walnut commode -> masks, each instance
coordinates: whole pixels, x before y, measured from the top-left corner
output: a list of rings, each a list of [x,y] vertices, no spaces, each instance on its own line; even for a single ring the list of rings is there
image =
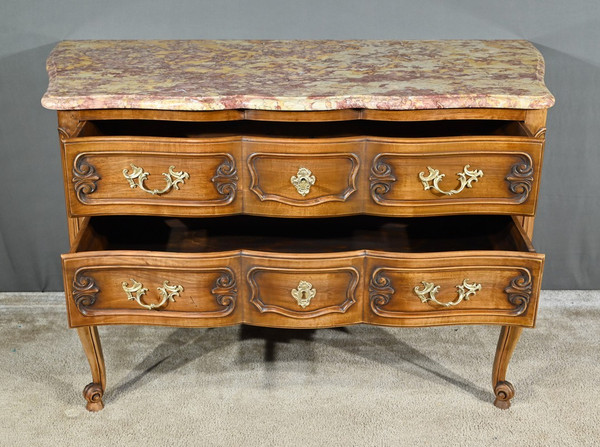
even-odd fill
[[[69,41],[58,44],[47,61],[50,84],[42,102],[45,107],[57,110],[71,248],[62,258],[69,325],[77,329],[92,370],[92,381],[84,390],[88,410],[99,411],[107,382],[97,325],[118,324],[207,327],[242,324],[287,328],[320,328],[364,323],[399,327],[468,324],[502,325],[491,378],[498,408],[508,408],[515,389],[505,378],[509,361],[523,328],[535,325],[544,259],[531,245],[545,137],[546,110],[555,102],[543,83],[544,65],[540,53],[527,41]]]

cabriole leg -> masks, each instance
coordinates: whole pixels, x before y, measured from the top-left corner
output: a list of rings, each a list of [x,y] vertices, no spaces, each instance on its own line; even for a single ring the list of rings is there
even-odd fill
[[[89,362],[92,375],[92,383],[88,384],[83,390],[83,394],[87,402],[86,409],[89,411],[100,411],[104,406],[102,398],[105,388],[106,382],[105,365],[98,332],[96,326],[85,326],[77,329],[85,353]]]
[[[509,382],[505,380],[507,368],[517,343],[522,332],[523,327],[503,326],[499,338],[493,367],[492,384],[494,388],[495,397],[494,405],[499,408],[504,409],[508,409],[515,392],[513,385]]]

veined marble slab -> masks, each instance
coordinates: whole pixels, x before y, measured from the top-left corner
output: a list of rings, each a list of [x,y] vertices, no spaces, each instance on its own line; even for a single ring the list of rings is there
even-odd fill
[[[486,41],[481,40],[409,41],[385,41],[281,40],[267,41],[217,40],[129,41],[62,41],[52,51],[47,62],[50,83],[42,102],[44,107],[57,110],[118,108],[203,111],[207,110],[246,109],[299,111],[309,110],[363,109],[397,110],[449,108],[489,108],[544,109],[554,105],[554,98],[543,83],[544,62],[540,53],[531,43],[521,40]]]

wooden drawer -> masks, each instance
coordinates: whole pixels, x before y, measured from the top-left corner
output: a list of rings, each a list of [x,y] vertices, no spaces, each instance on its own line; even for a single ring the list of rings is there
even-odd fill
[[[246,139],[243,145],[245,165],[245,176],[248,184],[244,199],[246,212],[257,215],[292,216],[328,216],[357,213],[362,210],[362,192],[359,186],[364,143],[359,141],[294,140],[280,141],[264,139]]]
[[[365,302],[365,320],[369,323],[394,326],[428,326],[454,324],[494,324],[534,326],[537,310],[543,267],[543,256],[532,253],[522,254],[514,253],[456,252],[405,256],[401,255],[371,255],[366,262],[369,278],[369,298]]]
[[[322,217],[360,214],[391,216],[413,216],[471,214],[533,215],[537,204],[544,137],[531,137],[521,123],[514,122],[378,123],[357,121],[333,123],[261,123],[245,121],[215,124],[116,120],[112,122],[87,122],[76,137],[64,141],[64,168],[69,216],[117,215],[213,216],[242,213],[254,215],[293,217]]]
[[[240,256],[236,253],[220,253],[215,255],[129,251],[95,251],[63,254],[63,271],[70,327],[104,324],[150,324],[154,325],[208,327],[230,325],[240,323],[242,315],[238,294],[240,271]]]
[[[243,261],[247,284],[247,309],[245,319],[247,323],[261,326],[305,328],[340,326],[359,322],[362,318],[362,298],[363,294],[362,271],[364,257],[362,253],[354,255],[347,253],[341,254],[297,255],[246,253]]]
[[[84,219],[83,228],[70,253],[62,256],[70,325],[77,326],[120,323],[203,326],[245,323],[263,326],[305,328],[341,326],[364,322],[394,326],[420,326],[475,323],[534,326],[545,256],[536,253],[516,220],[509,216],[459,216],[394,219],[368,216],[322,219],[277,219],[246,216],[194,219],[128,216],[104,216]]]
[[[465,214],[509,214],[534,215],[537,201],[541,169],[543,139],[505,136],[499,137],[489,136],[485,137],[464,137],[369,141],[367,151],[370,166],[369,183],[370,199],[366,205],[366,212],[381,215],[399,215],[403,216]]]
[[[182,216],[219,215],[240,212],[242,208],[238,187],[240,180],[237,164],[240,152],[240,142],[214,139],[209,142],[188,139],[139,137],[86,137],[67,140],[64,145],[64,171],[69,216],[124,214],[177,215]]]

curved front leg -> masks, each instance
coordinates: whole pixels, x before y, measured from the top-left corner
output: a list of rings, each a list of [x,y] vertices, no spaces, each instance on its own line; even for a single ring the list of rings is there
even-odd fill
[[[83,390],[83,394],[87,402],[86,409],[93,412],[100,411],[104,406],[102,399],[106,384],[106,377],[104,360],[97,327],[93,326],[86,326],[77,329],[83,348],[89,363],[92,375],[92,383],[88,384]]]
[[[496,398],[494,402],[495,406],[501,409],[508,409],[512,403],[509,401],[513,398],[515,391],[513,385],[509,382],[505,380],[507,368],[515,348],[523,329],[522,327],[510,326],[503,326],[499,338],[493,367],[492,382]]]

